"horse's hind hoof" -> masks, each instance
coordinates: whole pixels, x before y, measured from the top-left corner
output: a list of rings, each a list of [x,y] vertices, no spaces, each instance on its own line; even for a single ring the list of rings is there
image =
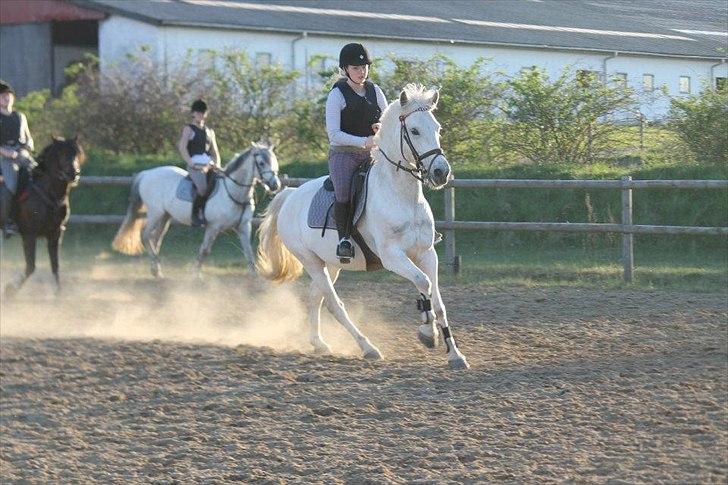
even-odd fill
[[[439,342],[439,336],[436,332],[434,335],[429,335],[423,331],[423,326],[427,330],[431,331],[432,327],[429,325],[421,325],[418,331],[418,338],[421,343],[426,347],[432,349],[437,347]]]
[[[450,369],[457,370],[462,370],[467,369],[470,367],[466,360],[464,356],[459,356],[448,360],[448,364]]]

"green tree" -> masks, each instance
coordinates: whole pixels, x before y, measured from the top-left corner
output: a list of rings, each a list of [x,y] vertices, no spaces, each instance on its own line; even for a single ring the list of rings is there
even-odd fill
[[[569,69],[564,70],[554,82],[540,69],[534,68],[523,71],[508,82],[508,88],[501,106],[508,124],[504,127],[503,147],[534,163],[588,163],[605,156],[612,143],[611,135],[621,127],[614,120],[635,110],[635,102],[630,89],[620,82],[601,82],[596,79],[585,79]]]
[[[728,88],[714,89],[706,82],[701,93],[695,96],[684,98],[672,98],[671,103],[669,126],[687,146],[698,162],[723,168],[728,170],[728,114]]]

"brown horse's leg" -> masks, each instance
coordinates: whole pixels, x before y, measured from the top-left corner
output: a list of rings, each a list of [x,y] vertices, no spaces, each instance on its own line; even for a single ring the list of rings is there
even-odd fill
[[[50,234],[47,239],[47,246],[51,267],[52,272],[56,285],[56,290],[60,290],[59,269],[59,256],[58,258],[60,236],[61,236],[60,232]]]
[[[15,282],[8,283],[5,287],[4,291],[6,296],[10,297],[20,289],[28,278],[32,275],[35,270],[35,259],[36,237],[29,235],[23,235],[23,246],[26,264],[26,269],[24,274],[21,274]]]

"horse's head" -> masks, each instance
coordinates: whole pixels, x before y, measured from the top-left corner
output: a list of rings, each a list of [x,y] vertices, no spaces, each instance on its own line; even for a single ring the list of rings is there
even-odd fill
[[[390,162],[396,165],[395,158],[401,158],[401,166],[432,189],[440,189],[453,178],[451,168],[440,146],[440,126],[432,112],[436,107],[439,97],[438,90],[426,90],[421,85],[408,84],[401,93],[398,101],[392,102],[382,116],[382,125],[377,135],[378,144],[382,152]]]
[[[261,181],[266,189],[271,192],[277,192],[281,187],[281,183],[278,174],[279,167],[277,158],[273,150],[274,146],[267,142],[260,142],[256,143],[252,143],[252,153],[254,161],[256,173],[256,177]]]
[[[42,172],[52,179],[67,183],[76,184],[80,176],[80,166],[85,160],[85,154],[76,137],[67,140],[63,138],[54,136],[51,143],[43,149],[37,159],[38,163],[38,170]]]

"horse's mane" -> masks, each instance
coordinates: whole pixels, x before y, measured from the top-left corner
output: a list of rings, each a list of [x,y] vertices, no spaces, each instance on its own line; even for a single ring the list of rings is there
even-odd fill
[[[407,98],[407,103],[403,106],[400,105],[399,97],[392,101],[381,116],[381,121],[384,125],[391,117],[397,117],[402,113],[408,113],[419,108],[425,108],[430,109],[432,105],[431,101],[436,92],[435,90],[426,88],[420,84],[410,83],[405,86],[403,90],[406,94]]]
[[[229,175],[238,169],[243,160],[245,160],[251,151],[252,147],[241,153],[236,153],[224,167],[223,169],[225,174]]]

